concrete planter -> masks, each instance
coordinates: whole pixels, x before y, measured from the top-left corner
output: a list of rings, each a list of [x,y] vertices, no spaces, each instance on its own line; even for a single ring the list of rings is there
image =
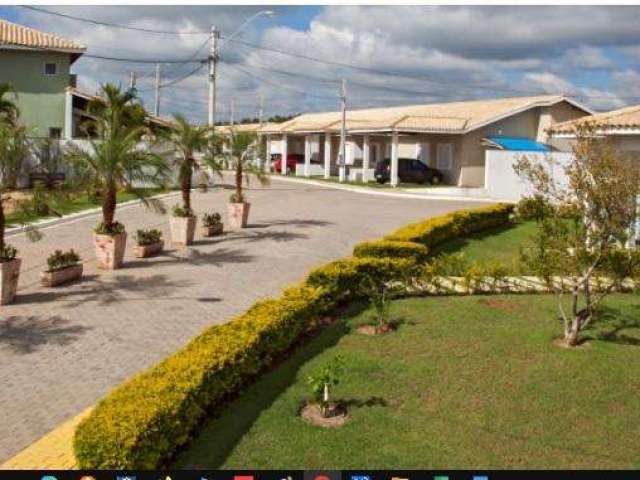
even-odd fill
[[[17,258],[6,262],[0,263],[0,305],[4,305],[12,303],[16,296],[18,286],[21,263],[21,259]]]
[[[203,237],[211,237],[219,235],[223,233],[223,226],[222,222],[211,226],[207,226],[203,225],[199,228],[201,228],[201,233]]]
[[[96,250],[96,255],[98,262],[98,268],[106,270],[112,270],[120,268],[122,266],[126,245],[127,234],[124,232],[116,235],[95,234],[94,238]]]
[[[228,222],[231,229],[237,229],[246,227],[248,219],[250,207],[250,203],[246,202],[242,203],[228,203]]]
[[[50,272],[41,272],[41,285],[45,287],[53,287],[76,280],[81,279],[83,272],[83,266],[82,263],[59,270]]]
[[[172,242],[173,245],[179,247],[185,247],[193,243],[197,219],[195,216],[187,217],[177,217],[173,216],[170,220],[170,226]]]
[[[135,258],[145,258],[153,256],[158,254],[162,252],[164,247],[164,241],[161,241],[153,244],[143,245],[135,245],[133,251]]]

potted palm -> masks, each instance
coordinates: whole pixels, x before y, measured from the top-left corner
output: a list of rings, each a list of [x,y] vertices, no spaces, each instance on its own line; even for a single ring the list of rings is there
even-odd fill
[[[255,177],[263,185],[269,184],[269,177],[259,165],[258,161],[261,156],[262,143],[256,133],[236,131],[233,127],[226,139],[228,150],[226,161],[234,175],[235,188],[228,205],[228,223],[232,229],[244,228],[247,224],[249,215],[250,205],[243,192],[243,182],[248,185],[251,177]]]
[[[41,274],[41,285],[47,287],[53,287],[82,278],[83,266],[79,255],[72,249],[66,252],[57,249],[53,254],[48,257],[47,262],[48,269]]]
[[[102,221],[95,227],[95,245],[99,268],[111,270],[119,268],[122,264],[126,245],[127,234],[124,225],[115,220],[117,190],[125,188],[134,193],[147,206],[164,213],[163,203],[148,198],[148,189],[136,188],[134,181],[146,186],[150,184],[163,185],[168,171],[166,163],[163,158],[149,151],[148,145],[151,141],[151,132],[145,124],[146,113],[138,100],[134,90],[122,92],[119,87],[109,84],[102,87],[101,96],[89,101],[87,109],[94,119],[84,125],[85,129],[94,133],[95,137],[89,137],[89,148],[83,149],[76,145],[69,145],[65,156],[75,168],[74,180],[95,189],[102,204]]]
[[[195,161],[196,153],[207,152],[213,138],[213,133],[210,127],[191,124],[184,116],[176,114],[172,127],[166,131],[164,138],[175,153],[174,164],[178,172],[178,180],[181,192],[182,204],[175,207],[170,222],[170,226],[173,244],[177,246],[186,246],[193,243],[196,223],[196,217],[192,211],[191,201],[192,177],[197,170],[200,174],[200,182],[205,183],[204,178],[208,178],[205,170],[201,169],[202,165]],[[213,159],[206,153],[202,157],[202,162],[211,166],[216,165]]]
[[[211,237],[222,234],[223,230],[223,224],[221,220],[221,215],[217,212],[212,213],[205,213],[202,218],[201,232],[203,237]]]
[[[138,229],[135,238],[136,244],[134,247],[134,256],[138,258],[144,258],[152,256],[162,252],[164,245],[162,238],[162,232],[157,229]]]

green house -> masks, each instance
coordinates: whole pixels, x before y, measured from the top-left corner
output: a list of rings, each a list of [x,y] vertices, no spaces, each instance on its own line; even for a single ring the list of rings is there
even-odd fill
[[[86,47],[76,42],[0,19],[0,83],[9,82],[13,87],[17,95],[17,104],[20,110],[21,120],[30,130],[30,135],[34,137],[70,138],[72,134],[73,102],[69,92],[75,85],[75,76],[70,73],[71,65],[85,52]]]

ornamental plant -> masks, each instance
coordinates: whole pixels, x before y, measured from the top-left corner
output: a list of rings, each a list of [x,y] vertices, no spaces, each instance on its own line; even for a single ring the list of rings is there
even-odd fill
[[[71,267],[78,265],[81,259],[79,255],[72,249],[64,253],[62,250],[57,250],[47,258],[48,272],[53,272],[62,270]]]
[[[138,229],[135,236],[136,243],[141,246],[154,245],[158,243],[162,240],[162,232],[157,229]]]
[[[264,155],[264,147],[256,133],[237,131],[231,127],[229,135],[224,139],[227,145],[228,151],[224,159],[225,163],[230,167],[234,174],[235,191],[230,197],[230,203],[245,203],[246,199],[243,190],[243,184],[249,185],[250,179],[254,176],[262,186],[269,184],[269,177],[258,164],[258,160]]]
[[[314,398],[319,404],[322,416],[326,418],[330,416],[331,408],[330,393],[333,388],[339,384],[342,375],[344,371],[344,358],[340,355],[336,355],[331,361],[323,365],[312,374],[307,377],[307,383],[310,387],[313,394]]]
[[[221,217],[220,213],[216,212],[212,212],[214,213],[207,213],[203,214],[202,219],[202,224],[206,227],[212,227],[217,225],[221,223]]]

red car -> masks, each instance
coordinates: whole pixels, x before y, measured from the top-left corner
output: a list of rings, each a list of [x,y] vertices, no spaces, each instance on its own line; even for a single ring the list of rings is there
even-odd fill
[[[287,161],[286,165],[287,173],[296,171],[296,165],[304,162],[304,156],[300,154],[289,153],[287,156]],[[281,173],[281,168],[282,154],[272,154],[271,158],[272,162],[272,171],[277,173]]]

